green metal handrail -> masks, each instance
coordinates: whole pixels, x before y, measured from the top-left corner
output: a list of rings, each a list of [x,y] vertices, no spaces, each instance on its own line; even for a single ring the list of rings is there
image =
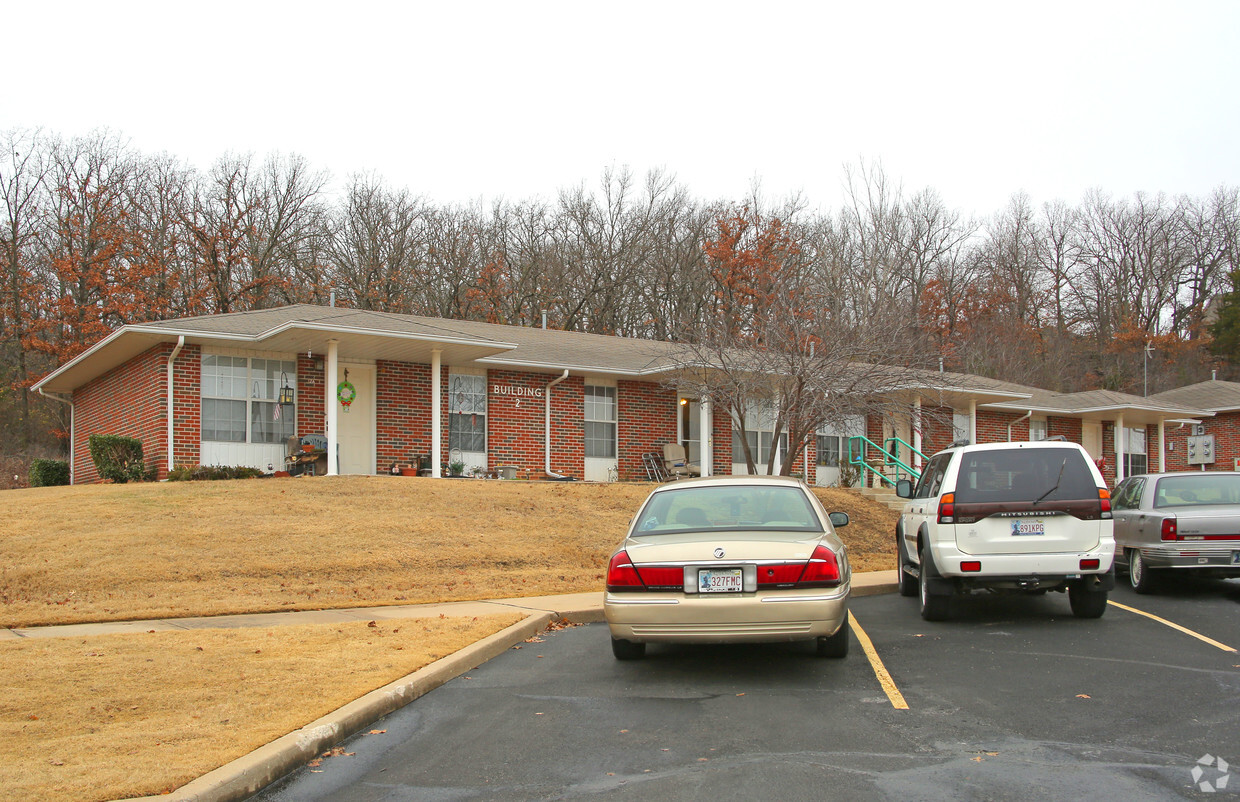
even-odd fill
[[[925,455],[911,445],[897,437],[888,438],[881,447],[865,436],[858,435],[848,437],[848,463],[859,467],[863,474],[867,471],[874,474],[883,482],[893,485],[900,476],[902,471],[915,482],[920,479],[921,473],[900,459],[898,447],[902,445],[925,460]],[[866,457],[870,447],[883,455],[883,466],[895,466],[894,478],[877,469],[867,461]]]

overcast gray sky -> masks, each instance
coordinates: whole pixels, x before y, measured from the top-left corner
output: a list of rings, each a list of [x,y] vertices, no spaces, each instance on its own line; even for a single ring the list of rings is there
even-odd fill
[[[0,129],[38,127],[68,137],[108,126],[145,154],[165,151],[203,169],[225,152],[300,153],[340,184],[352,173],[368,170],[435,202],[545,197],[582,182],[595,187],[604,167],[665,168],[700,199],[742,199],[756,178],[771,199],[799,190],[813,207],[834,208],[841,202],[844,164],[877,163],[908,192],[933,186],[951,207],[986,215],[999,210],[1014,192],[1025,190],[1036,203],[1060,198],[1074,205],[1091,186],[1121,197],[1138,191],[1204,195],[1219,185],[1240,186],[1240,2],[779,2],[316,2],[13,2],[4,11],[4,79],[0,84]]]

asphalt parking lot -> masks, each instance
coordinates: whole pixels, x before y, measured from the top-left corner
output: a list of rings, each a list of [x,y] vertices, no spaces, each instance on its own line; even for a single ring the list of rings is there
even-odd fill
[[[345,743],[343,754],[302,769],[256,797],[263,800],[404,800],[629,798],[966,799],[1095,798],[1099,799],[1240,798],[1240,768],[1221,773],[1218,762],[1198,766],[1204,756],[1240,762],[1240,645],[1240,580],[1178,583],[1159,596],[1140,596],[1121,586],[1101,620],[1075,620],[1062,593],[1037,598],[979,599],[956,605],[952,621],[923,623],[914,600],[893,594],[853,599],[851,609],[859,626],[846,660],[819,659],[803,645],[707,647],[651,646],[646,660],[622,663],[611,658],[606,625],[590,625],[539,636],[428,694]],[[866,659],[859,637],[869,638],[878,661]]]

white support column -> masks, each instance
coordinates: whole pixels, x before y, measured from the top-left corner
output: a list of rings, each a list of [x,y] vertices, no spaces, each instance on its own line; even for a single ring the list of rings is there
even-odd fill
[[[442,436],[441,361],[442,353],[441,349],[433,349],[431,365],[431,410],[432,414],[431,427],[431,466],[433,478],[440,478],[442,474],[441,464],[442,454]]]
[[[978,443],[977,430],[977,403],[976,399],[971,399],[969,409],[970,424],[969,441],[974,444]]]
[[[922,468],[920,451],[922,451],[922,400],[919,395],[915,400],[914,405],[912,425],[912,445],[915,450],[912,456],[912,464],[914,469],[920,473]]]
[[[1165,432],[1165,420],[1160,419],[1158,426],[1158,472],[1162,473],[1166,471],[1165,458],[1166,449]]]
[[[338,339],[329,339],[325,370],[325,409],[327,448],[327,476],[338,476],[338,424],[339,406],[337,398],[338,368]]]
[[[1125,478],[1124,471],[1124,457],[1125,453],[1124,440],[1124,418],[1121,412],[1115,422],[1114,442],[1116,458],[1115,475],[1116,485]]]
[[[711,476],[713,465],[713,443],[711,437],[713,429],[713,408],[709,397],[703,397],[700,402],[699,415],[700,470],[702,476]]]

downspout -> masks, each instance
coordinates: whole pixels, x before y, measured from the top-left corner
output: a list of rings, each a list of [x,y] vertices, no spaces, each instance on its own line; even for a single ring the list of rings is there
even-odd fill
[[[71,486],[74,482],[75,474],[75,409],[73,401],[58,394],[48,392],[40,386],[39,391],[40,395],[53,400],[59,401],[69,406],[70,410],[70,424],[69,428],[70,436],[70,450],[69,457],[70,477],[69,482]]]
[[[549,477],[557,479],[566,479],[566,476],[553,472],[551,468],[551,433],[550,429],[551,423],[551,388],[569,377],[569,370],[565,369],[562,375],[546,385],[545,400],[545,472]]]
[[[1022,421],[1031,418],[1032,414],[1032,410],[1029,410],[1026,414],[1010,422],[1007,428],[1007,442],[1012,442],[1012,428],[1014,424]]]
[[[174,362],[185,344],[185,337],[181,334],[167,361],[167,395],[166,399],[167,421],[167,464],[166,473],[170,474],[174,467]]]

